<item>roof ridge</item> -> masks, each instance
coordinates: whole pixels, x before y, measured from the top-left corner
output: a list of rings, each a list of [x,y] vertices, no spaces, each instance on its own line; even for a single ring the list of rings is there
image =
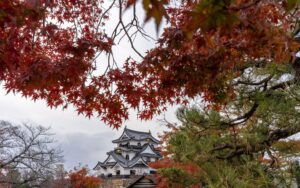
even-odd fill
[[[129,129],[125,127],[124,131],[127,130],[133,132],[146,134],[150,134],[151,136],[151,133],[150,132],[138,131],[137,130]]]

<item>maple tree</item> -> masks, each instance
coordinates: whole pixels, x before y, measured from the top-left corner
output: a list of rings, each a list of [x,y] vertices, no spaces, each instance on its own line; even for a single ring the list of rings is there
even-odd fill
[[[69,187],[76,188],[97,188],[99,187],[101,182],[99,178],[94,176],[89,176],[86,168],[82,168],[68,174],[68,181],[70,185]]]
[[[166,105],[187,103],[188,99],[201,95],[215,107],[226,103],[234,94],[228,81],[239,75],[244,68],[258,63],[263,60],[275,63],[293,63],[298,44],[295,36],[298,30],[298,23],[297,18],[299,14],[297,1],[291,0],[270,1],[250,0],[222,0],[182,1],[174,3],[167,0],[114,0],[108,8],[103,8],[103,1],[99,0],[88,1],[84,0],[77,1],[69,0],[60,1],[50,0],[0,1],[0,77],[7,92],[17,92],[34,100],[45,99],[50,107],[56,107],[61,106],[65,108],[70,104],[74,105],[78,112],[84,114],[89,117],[94,115],[110,125],[118,127],[122,121],[128,118],[128,108],[139,109],[139,118],[144,119],[149,119],[166,109]],[[148,34],[141,28],[136,11],[137,3],[141,3],[146,15],[146,22],[153,17],[158,27],[163,18],[169,19],[169,23],[158,40],[157,46],[149,51],[143,56],[134,46],[129,30],[133,28],[144,37]],[[116,68],[111,65],[107,66],[107,71],[101,75],[94,74],[97,67],[94,63],[98,53],[106,53],[111,58],[113,53],[112,46],[117,45],[116,38],[120,31],[127,37],[133,48],[143,59],[139,61],[129,58],[122,68]],[[119,20],[116,28],[111,35],[106,33],[105,26],[110,23],[108,12],[117,5],[119,9]],[[124,11],[133,11],[131,22],[126,26],[122,16]]]

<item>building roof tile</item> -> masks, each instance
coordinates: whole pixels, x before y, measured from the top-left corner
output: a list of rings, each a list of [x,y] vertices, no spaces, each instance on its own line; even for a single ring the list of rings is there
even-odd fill
[[[126,141],[133,140],[140,141],[149,139],[158,144],[159,142],[159,140],[158,140],[152,136],[150,132],[144,132],[132,130],[125,127],[123,132],[121,136],[117,139],[112,141],[114,143],[116,143]],[[126,135],[125,139],[124,136],[124,135]]]

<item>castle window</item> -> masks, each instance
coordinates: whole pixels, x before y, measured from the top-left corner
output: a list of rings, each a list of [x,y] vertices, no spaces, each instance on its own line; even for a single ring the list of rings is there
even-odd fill
[[[156,171],[150,170],[150,174],[156,174]]]
[[[129,160],[129,155],[127,153],[126,158],[126,160]]]
[[[135,175],[136,173],[136,171],[134,170],[130,170],[130,175]]]
[[[120,175],[120,170],[117,170],[116,173],[116,175]]]
[[[140,146],[141,146],[141,145],[140,141],[137,145]]]

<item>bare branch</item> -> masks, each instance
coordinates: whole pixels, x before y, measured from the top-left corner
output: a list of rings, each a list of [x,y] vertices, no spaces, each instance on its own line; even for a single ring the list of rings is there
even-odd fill
[[[52,134],[49,132],[49,128],[45,128],[41,126],[34,126],[26,124],[19,126],[13,125],[9,122],[1,121],[0,134],[0,168],[4,174],[0,175],[0,183],[4,183],[13,185],[17,187],[27,184],[33,187],[35,187],[42,182],[46,180],[50,175],[54,173],[55,165],[58,163],[62,162],[61,150],[54,147],[55,141],[51,138]],[[10,177],[11,172],[16,174],[17,178]]]

